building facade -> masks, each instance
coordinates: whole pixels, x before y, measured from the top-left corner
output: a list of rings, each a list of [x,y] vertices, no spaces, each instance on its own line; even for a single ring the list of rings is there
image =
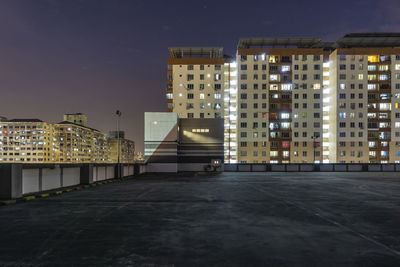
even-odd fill
[[[115,138],[108,138],[106,134],[95,129],[68,121],[52,124],[36,119],[16,119],[12,120],[5,120],[0,122],[0,162],[5,163],[72,163],[76,164],[83,163],[116,163],[117,159],[114,154],[117,154],[117,151]],[[120,137],[121,147],[121,163],[133,162],[134,158],[134,142]]]
[[[222,56],[222,48],[170,48],[171,57],[168,61],[168,86],[167,91],[168,111],[177,113],[180,118],[192,117],[196,118],[217,117],[216,107],[224,107],[217,116],[223,116],[225,132],[225,163],[232,163],[333,163],[337,162],[356,163],[387,163],[400,162],[400,112],[399,108],[400,90],[400,34],[394,33],[384,34],[349,34],[333,43],[322,42],[320,38],[243,38],[239,40],[235,59]],[[216,91],[220,82],[224,92],[220,95]],[[201,60],[193,58],[196,53],[201,55]],[[221,67],[215,68],[217,60]],[[205,91],[208,87],[215,90]]]

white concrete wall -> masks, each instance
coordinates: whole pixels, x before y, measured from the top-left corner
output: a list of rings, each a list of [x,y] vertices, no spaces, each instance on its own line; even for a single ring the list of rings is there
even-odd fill
[[[61,187],[61,179],[60,181],[61,169],[59,168],[55,168],[53,169],[42,169],[42,191],[53,189]]]
[[[133,174],[134,176],[134,165],[129,165],[128,175],[132,176]]]
[[[39,169],[23,169],[22,174],[22,194],[37,192],[39,191]]]
[[[104,166],[99,167],[101,166],[97,167],[97,181],[105,180],[106,178],[106,167]]]
[[[63,187],[64,187],[81,184],[80,183],[80,168],[78,167],[74,168],[63,168]]]
[[[93,181],[97,181],[97,179],[98,171],[96,166],[93,166]]]
[[[107,166],[106,169],[107,170],[106,175],[106,179],[110,179],[114,178],[115,174],[115,167],[113,166]]]

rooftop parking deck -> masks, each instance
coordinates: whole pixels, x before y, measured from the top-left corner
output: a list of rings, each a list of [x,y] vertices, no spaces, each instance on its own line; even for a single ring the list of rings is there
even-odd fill
[[[251,173],[240,172],[216,174],[145,174],[131,180],[68,193],[63,195],[0,207],[0,265],[43,265],[55,266],[59,265],[208,266],[400,266],[400,177],[398,173],[322,173]]]

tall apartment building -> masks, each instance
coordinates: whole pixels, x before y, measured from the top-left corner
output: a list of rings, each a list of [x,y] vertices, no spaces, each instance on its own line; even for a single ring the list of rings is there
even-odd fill
[[[169,48],[170,56],[168,60],[167,87],[168,112],[177,112],[179,118],[225,118],[225,124],[224,137],[225,139],[225,162],[237,162],[237,156],[236,107],[237,87],[236,76],[237,78],[236,64],[232,58],[223,55],[223,49],[219,47],[177,47],[173,48]]]
[[[224,92],[223,88],[224,84],[224,64],[228,60],[223,57],[222,48],[211,48],[192,47],[188,48],[170,48],[170,57],[168,60],[168,77],[167,88],[168,110],[172,112],[176,112],[180,118],[223,118],[224,103],[223,96]]]
[[[177,112],[179,116],[184,118],[191,117],[197,118],[223,116],[225,120],[225,162],[272,163],[351,162],[377,163],[400,162],[400,34],[394,33],[384,34],[349,34],[334,43],[321,42],[320,38],[241,38],[239,42],[235,60],[222,56],[222,48],[171,48],[168,63],[168,83],[167,94],[169,111]],[[218,93],[219,87],[224,90],[223,95]],[[220,114],[216,109],[223,107]]]
[[[349,34],[337,41],[336,46],[329,57],[330,83],[325,92],[326,103],[330,103],[327,124],[329,128],[329,162],[356,162],[387,163],[400,162],[400,111],[399,107],[400,97],[400,34]]]
[[[238,114],[238,128],[239,162],[267,163],[314,162],[314,144],[315,146],[315,160],[320,160],[322,147],[318,146],[322,133],[322,100],[323,66],[324,52],[320,45],[320,39],[312,38],[246,38],[239,40],[237,54],[239,94]]]

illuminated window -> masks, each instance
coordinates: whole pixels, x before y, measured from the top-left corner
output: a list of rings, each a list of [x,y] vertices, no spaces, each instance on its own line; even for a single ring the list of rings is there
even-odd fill
[[[387,75],[379,75],[379,80],[388,80],[389,78],[389,76]]]
[[[199,98],[202,99],[206,98],[205,97],[205,94],[203,93],[201,93]]]
[[[359,80],[363,80],[363,74],[359,74],[358,77]]]
[[[278,81],[278,75],[274,74],[272,75],[270,75],[270,81]]]
[[[264,61],[266,60],[266,54],[262,54],[261,56],[261,60]]]
[[[400,70],[400,64],[396,64],[395,66],[395,70]]]
[[[373,62],[371,63],[379,62],[379,55],[370,55],[372,56],[368,56],[368,62]]]
[[[368,75],[368,80],[376,80],[376,75]]]
[[[368,69],[367,67],[368,71],[375,71],[376,69],[376,65],[368,65]]]
[[[278,151],[270,151],[270,157],[277,157],[278,155]]]
[[[209,129],[192,129],[192,132],[197,133],[208,133],[209,131]]]
[[[217,99],[221,99],[221,94],[214,94],[214,98]]]
[[[343,84],[340,84],[339,88],[340,86],[340,89],[344,90],[346,87],[346,85],[342,83]]]
[[[270,86],[270,90],[278,90],[278,85],[276,84],[271,84]]]
[[[375,90],[376,88],[376,84],[368,84],[368,90]]]
[[[380,65],[379,68],[380,71],[388,71],[389,70],[389,66],[387,65]]]
[[[283,72],[287,72],[290,71],[290,66],[285,65],[281,67],[281,71]]]
[[[290,128],[290,123],[288,122],[284,122],[282,123],[281,124],[281,128],[286,129]]]
[[[281,90],[286,91],[293,89],[292,88],[292,84],[282,84],[281,86]]]
[[[286,119],[290,118],[290,113],[281,113],[281,117],[282,119]]]
[[[269,56],[269,63],[277,63],[279,61],[279,57],[277,56]]]
[[[391,104],[389,103],[380,103],[379,106],[380,110],[384,111],[389,110],[391,110]]]
[[[321,84],[320,83],[317,83],[313,84],[313,89],[316,90],[320,89],[321,88]]]

